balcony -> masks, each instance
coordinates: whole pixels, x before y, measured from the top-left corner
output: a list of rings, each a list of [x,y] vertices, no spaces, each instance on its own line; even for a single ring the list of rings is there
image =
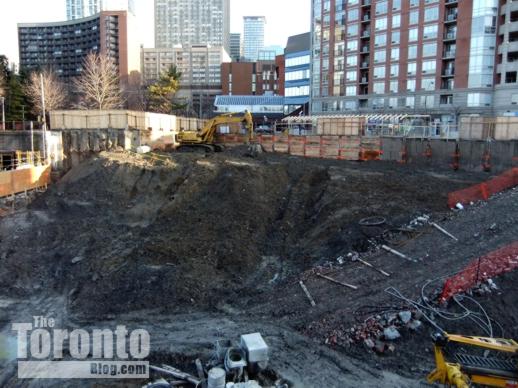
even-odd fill
[[[443,59],[454,59],[456,55],[456,50],[446,50],[443,54]]]
[[[363,61],[365,62],[361,62],[360,67],[360,69],[364,69],[369,68],[369,61]]]
[[[457,12],[453,12],[446,14],[446,16],[444,22],[446,24],[453,23],[457,21]]]
[[[364,30],[361,35],[361,39],[370,39],[371,35],[370,30]]]
[[[361,6],[362,7],[370,7],[372,2],[371,0],[363,0]]]
[[[447,68],[443,70],[442,75],[443,78],[454,77],[455,75],[455,69],[453,68]]]
[[[444,36],[443,40],[446,41],[451,41],[456,40],[457,36],[456,32],[453,32],[449,31],[444,34]]]
[[[368,78],[367,76],[363,76],[360,80],[360,82],[358,82],[362,85],[370,83],[369,82]]]
[[[370,14],[365,14],[362,19],[362,23],[366,23],[371,21],[371,19]]]
[[[370,51],[370,46],[363,46],[361,50],[362,53],[365,54],[369,53]]]

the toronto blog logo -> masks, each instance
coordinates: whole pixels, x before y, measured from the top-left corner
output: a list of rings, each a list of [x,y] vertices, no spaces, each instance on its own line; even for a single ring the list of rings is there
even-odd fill
[[[80,329],[69,330],[56,328],[56,322],[54,318],[39,316],[35,316],[31,323],[12,323],[12,330],[16,332],[17,344],[18,379],[91,379],[95,378],[108,379],[140,379],[149,377],[149,362],[144,360],[150,355],[150,335],[146,330],[140,329],[129,331],[124,325],[117,325],[114,330],[106,328],[98,329]]]

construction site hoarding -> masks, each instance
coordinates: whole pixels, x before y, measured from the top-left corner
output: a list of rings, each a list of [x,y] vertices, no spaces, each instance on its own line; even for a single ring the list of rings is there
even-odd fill
[[[46,186],[51,182],[51,165],[46,165],[44,166],[34,166],[26,168],[21,168],[16,170],[0,171],[0,197],[4,197]]]
[[[177,116],[154,113],[123,110],[108,110],[104,111],[94,110],[63,110],[50,112],[50,122],[51,128],[55,130],[78,129],[129,129],[146,130],[162,132],[177,132]]]
[[[497,117],[493,118],[475,117],[462,117],[460,123],[460,139],[465,140],[486,140],[490,139],[506,141],[507,140],[518,140],[518,117]]]

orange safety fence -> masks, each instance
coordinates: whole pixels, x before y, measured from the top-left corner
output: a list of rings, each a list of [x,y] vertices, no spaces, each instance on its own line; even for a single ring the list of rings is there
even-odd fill
[[[4,171],[0,172],[0,197],[4,197],[46,186],[51,182],[51,165],[46,166],[36,166],[28,168],[23,168],[15,170]]]
[[[479,258],[470,263],[466,268],[446,281],[441,294],[441,301],[446,301],[457,294],[466,292],[478,284],[489,279],[518,268],[518,241],[513,244],[506,246]]]
[[[466,205],[472,202],[487,200],[493,195],[513,187],[518,186],[518,168],[512,168],[504,173],[486,182],[461,190],[453,192],[448,195],[448,207],[453,208],[459,203]]]

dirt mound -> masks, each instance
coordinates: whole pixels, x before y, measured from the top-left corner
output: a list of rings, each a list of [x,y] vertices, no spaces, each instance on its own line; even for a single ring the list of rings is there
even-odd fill
[[[55,186],[31,205],[30,210],[7,219],[2,225],[2,249],[3,265],[0,271],[0,286],[17,295],[29,295],[36,290],[49,289],[68,296],[70,310],[87,318],[160,306],[169,310],[212,309],[273,290],[283,279],[307,269],[316,262],[364,245],[366,238],[357,224],[361,218],[379,214],[395,224],[416,213],[444,211],[448,191],[466,185],[456,177],[437,178],[424,171],[416,171],[394,164],[358,164],[266,155],[259,159],[242,158],[235,153],[207,156],[177,154],[159,159],[127,154],[104,154],[73,169]]]

